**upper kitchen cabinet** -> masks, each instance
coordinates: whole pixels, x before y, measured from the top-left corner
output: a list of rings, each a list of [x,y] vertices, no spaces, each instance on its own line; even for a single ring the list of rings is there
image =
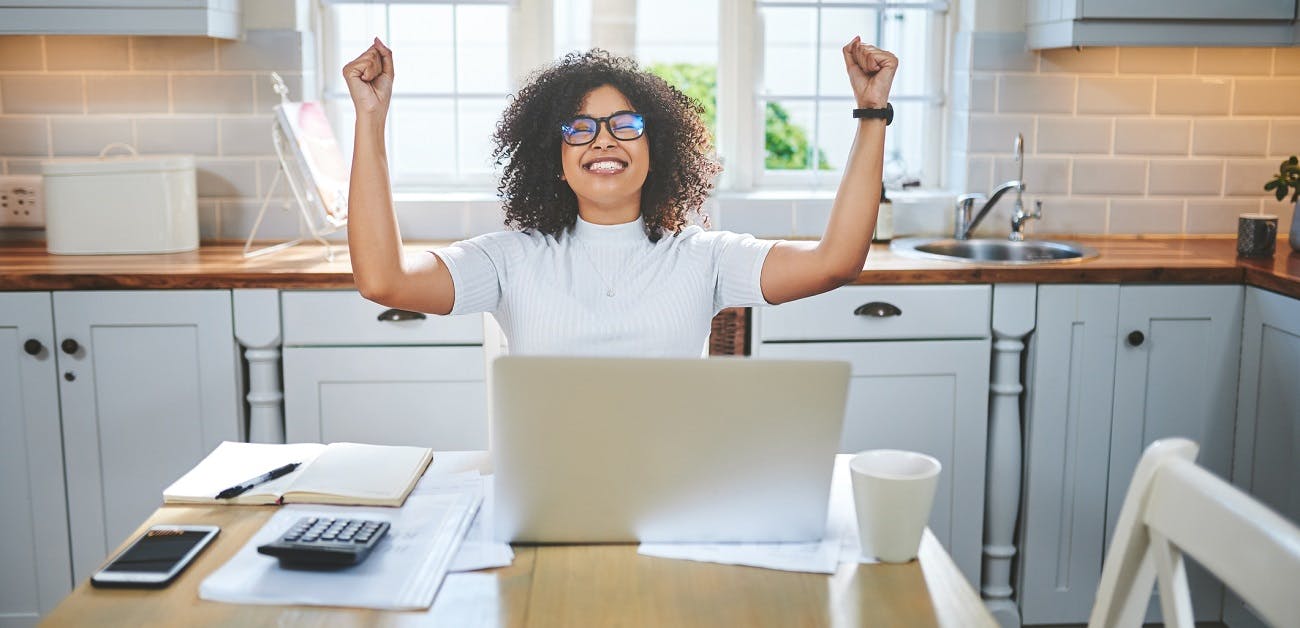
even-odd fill
[[[0,0],[0,34],[49,35],[130,35],[203,36],[234,40],[241,36],[241,0]]]
[[[1026,21],[1028,46],[1032,49],[1086,46],[1289,46],[1297,44],[1297,0],[1161,0],[1134,2],[1130,0],[1028,0]]]

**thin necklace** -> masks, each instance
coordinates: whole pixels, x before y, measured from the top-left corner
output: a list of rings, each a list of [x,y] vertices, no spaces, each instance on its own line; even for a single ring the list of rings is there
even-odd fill
[[[585,243],[579,238],[575,236],[574,239],[582,250],[585,257],[606,288],[606,296],[611,298],[615,296],[615,288],[606,278],[599,268]]]

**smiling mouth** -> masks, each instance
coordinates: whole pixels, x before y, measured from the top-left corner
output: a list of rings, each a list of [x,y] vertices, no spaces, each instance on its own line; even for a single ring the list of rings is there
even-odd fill
[[[627,168],[628,164],[620,160],[614,159],[599,159],[584,166],[584,169],[590,172],[600,174],[614,174],[622,172]]]

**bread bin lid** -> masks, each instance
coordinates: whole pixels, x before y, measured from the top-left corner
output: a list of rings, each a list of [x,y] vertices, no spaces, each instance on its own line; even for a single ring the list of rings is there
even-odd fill
[[[182,170],[194,170],[195,160],[193,155],[178,154],[141,156],[133,146],[119,143],[107,145],[98,157],[48,159],[41,162],[42,175],[94,175],[114,173],[152,172]],[[124,148],[130,151],[130,155],[116,155],[108,156],[108,152],[115,148]]]

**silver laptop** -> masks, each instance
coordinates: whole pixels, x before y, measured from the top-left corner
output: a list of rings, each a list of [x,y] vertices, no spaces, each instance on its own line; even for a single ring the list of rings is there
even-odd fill
[[[791,542],[820,540],[824,532],[832,468],[843,422],[850,370],[847,362],[728,358],[690,359],[505,356],[493,362],[493,409],[492,444],[495,479],[495,529],[498,540],[534,543],[665,542]]]

